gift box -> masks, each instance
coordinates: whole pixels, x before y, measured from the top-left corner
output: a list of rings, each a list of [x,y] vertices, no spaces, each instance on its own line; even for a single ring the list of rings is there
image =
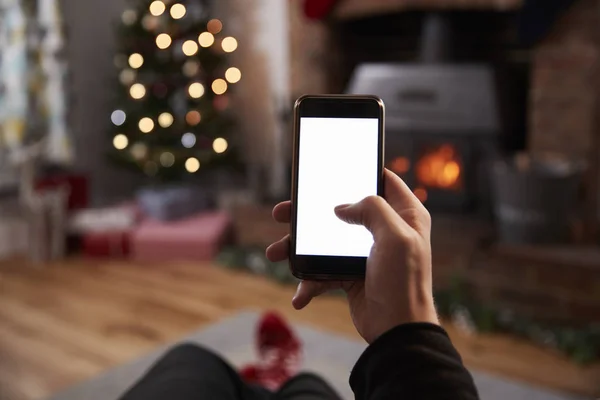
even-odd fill
[[[180,186],[173,186],[171,187],[153,188],[141,190],[137,197],[139,205],[145,214],[155,219],[165,221],[172,221],[188,217],[203,211],[213,208],[214,203],[212,194],[205,190],[196,187]]]
[[[96,258],[105,258],[103,257],[118,258],[129,256],[131,247],[130,245],[131,231],[127,230],[122,231],[110,231],[100,232],[100,231],[85,233],[81,239],[81,246],[83,255]]]
[[[88,196],[88,179],[83,175],[65,173],[46,177],[40,179],[35,183],[36,190],[42,190],[53,189],[64,186],[69,187],[68,209],[71,210],[82,209],[88,206],[89,201]]]
[[[228,213],[221,211],[216,211],[197,214],[186,219],[173,222],[166,222],[153,219],[148,219],[142,222],[133,232],[131,242],[131,256],[134,260],[148,262],[176,260],[192,260],[197,261],[210,260],[217,255],[228,238],[230,233],[231,219]]]

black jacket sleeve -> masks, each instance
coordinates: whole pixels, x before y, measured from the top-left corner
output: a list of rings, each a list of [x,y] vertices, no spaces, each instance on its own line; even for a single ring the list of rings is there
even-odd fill
[[[412,323],[398,326],[382,335],[365,350],[354,367],[350,379],[350,384],[357,400],[410,400],[414,399],[475,400],[479,398],[471,375],[463,365],[460,356],[452,344],[445,330],[439,326],[427,323]]]

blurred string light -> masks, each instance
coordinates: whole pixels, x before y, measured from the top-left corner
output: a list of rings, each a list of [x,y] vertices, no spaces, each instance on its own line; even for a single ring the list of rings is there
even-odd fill
[[[228,146],[228,142],[223,138],[216,138],[213,142],[213,149],[216,153],[220,154],[225,152],[227,150]]]
[[[131,153],[134,158],[139,160],[145,158],[147,155],[148,149],[146,144],[144,143],[135,143],[130,149]]]
[[[169,152],[165,152],[160,155],[160,162],[163,167],[168,167],[166,168],[173,166],[175,162],[175,158],[173,154]]]
[[[212,33],[208,32],[204,32],[199,35],[198,40],[199,43],[201,47],[206,48],[210,47],[213,43],[214,43],[215,39]]]
[[[156,40],[156,44],[159,49],[166,49],[171,45],[172,41],[171,37],[167,34],[166,33],[162,33],[157,36]]]
[[[173,124],[174,120],[174,119],[173,115],[167,112],[166,112],[159,114],[158,121],[159,125],[163,128],[167,128],[171,126]]]
[[[159,22],[158,18],[151,15],[146,15],[142,20],[142,26],[148,31],[152,31],[159,27]]]
[[[204,87],[201,83],[197,82],[196,82],[190,85],[188,90],[190,97],[197,99],[203,96],[205,92],[205,88]]]
[[[184,17],[186,13],[186,9],[184,5],[179,3],[176,3],[171,7],[170,12],[172,18],[178,20],[176,19],[180,19]]]
[[[114,125],[119,126],[123,125],[125,123],[126,119],[126,113],[122,110],[114,110],[111,114],[111,121]]]
[[[182,135],[181,142],[184,147],[189,149],[190,148],[194,147],[196,143],[196,136],[192,133],[189,132]]]
[[[201,115],[198,111],[194,110],[190,111],[186,114],[186,121],[190,126],[194,126],[199,124],[201,121]]]
[[[231,67],[226,70],[225,75],[226,80],[230,83],[236,83],[240,81],[241,79],[241,72],[238,68],[234,67]]]
[[[143,64],[144,63],[144,59],[142,55],[138,53],[134,53],[129,56],[128,63],[131,68],[136,69],[140,68]]]
[[[218,19],[211,19],[207,24],[207,29],[212,35],[217,34],[222,31],[223,26],[222,22]]]
[[[200,168],[200,163],[198,159],[193,157],[191,157],[186,160],[185,165],[186,170],[190,173],[194,173],[198,171]]]
[[[224,38],[221,43],[222,48],[225,52],[230,53],[236,50],[238,46],[237,40],[233,37],[229,36],[229,37]]]
[[[119,77],[120,82],[124,85],[128,86],[132,84],[135,80],[137,75],[136,76],[136,72],[130,69],[125,69],[120,72]]]
[[[198,74],[200,68],[200,64],[197,61],[193,60],[189,60],[184,63],[183,68],[183,72],[185,76],[190,78],[193,77]]]
[[[198,51],[198,45],[195,41],[191,40],[188,40],[183,43],[182,48],[183,53],[187,56],[191,56],[195,55]]]
[[[128,9],[123,12],[121,18],[123,23],[130,26],[134,24],[137,20],[137,14],[135,10]]]
[[[224,94],[227,90],[227,85],[226,81],[220,78],[219,78],[215,80],[214,80],[211,87],[212,87],[213,92],[218,95]]]
[[[156,0],[151,3],[149,8],[150,12],[153,16],[159,16],[163,14],[165,12],[166,8],[165,4],[161,1],[160,0]]]
[[[130,94],[132,98],[137,100],[141,99],[146,95],[146,91],[145,87],[141,84],[140,83],[136,83],[131,86],[130,90]]]
[[[140,120],[138,124],[139,130],[143,133],[147,133],[151,132],[154,128],[154,123],[152,119],[148,117],[145,117]]]
[[[125,149],[128,145],[129,142],[127,137],[123,134],[118,134],[114,137],[113,141],[113,145],[116,149],[121,150]]]

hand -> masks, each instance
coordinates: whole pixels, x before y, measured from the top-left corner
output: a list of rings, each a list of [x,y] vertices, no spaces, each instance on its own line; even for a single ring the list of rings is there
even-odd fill
[[[385,199],[378,196],[370,196],[355,204],[338,206],[334,211],[338,217],[348,223],[363,225],[373,234],[374,243],[367,261],[365,280],[349,282],[325,281],[304,281],[300,283],[291,304],[298,310],[307,306],[313,298],[330,290],[342,288],[346,291],[353,322],[358,332],[369,344],[382,334],[398,325],[413,322],[427,322],[439,324],[432,295],[432,265],[430,239],[431,221],[429,213],[402,180],[386,168],[385,173]],[[289,235],[267,248],[266,253],[271,262],[283,261],[289,257]],[[291,218],[291,203],[287,201],[279,204],[273,210],[273,216],[279,223],[289,223]]]

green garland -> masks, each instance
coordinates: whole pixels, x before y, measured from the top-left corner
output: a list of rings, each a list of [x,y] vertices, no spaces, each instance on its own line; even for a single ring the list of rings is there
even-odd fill
[[[539,345],[561,351],[577,363],[584,364],[600,361],[600,324],[596,323],[583,328],[579,328],[564,326],[551,326],[516,314],[511,310],[495,308],[469,299],[465,288],[464,281],[461,277],[456,277],[450,288],[446,290],[436,291],[435,296],[437,309],[441,316],[449,319],[461,329],[467,332],[483,332],[488,333],[495,332],[511,334],[531,341]],[[251,271],[256,274],[266,276],[282,284],[294,284],[299,281],[291,275],[287,261],[274,263],[266,259],[263,248],[245,248],[231,247],[222,251],[216,261],[223,266],[232,269]]]

